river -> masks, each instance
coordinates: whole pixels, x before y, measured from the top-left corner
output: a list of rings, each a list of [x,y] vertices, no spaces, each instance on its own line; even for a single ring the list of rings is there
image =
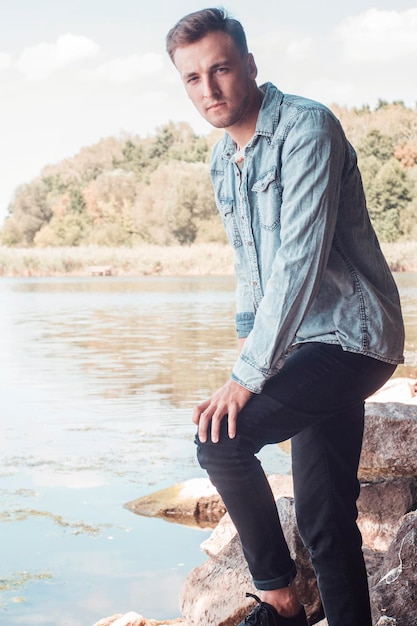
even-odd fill
[[[207,535],[202,531],[135,515],[122,506],[130,500],[190,478],[204,476],[194,459],[194,428],[190,420],[192,407],[227,379],[236,354],[234,327],[234,278],[130,278],[102,277],[79,279],[0,279],[0,405],[1,427],[0,450],[0,625],[89,626],[104,616],[132,611],[160,620],[179,617],[178,594],[187,572],[206,559],[199,545]],[[397,274],[407,328],[406,362],[395,375],[417,377],[417,274]],[[261,453],[267,472],[290,472],[290,460],[285,450],[273,446]]]

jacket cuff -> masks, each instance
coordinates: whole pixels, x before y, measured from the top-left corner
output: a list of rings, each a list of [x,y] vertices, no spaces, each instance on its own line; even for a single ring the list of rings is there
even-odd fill
[[[236,382],[250,391],[257,394],[261,392],[267,377],[267,373],[255,367],[245,359],[240,356],[234,366],[230,377]]]
[[[236,325],[236,330],[238,338],[243,338],[247,337],[253,328],[255,316],[253,312],[241,312],[236,314],[236,319],[235,317]]]

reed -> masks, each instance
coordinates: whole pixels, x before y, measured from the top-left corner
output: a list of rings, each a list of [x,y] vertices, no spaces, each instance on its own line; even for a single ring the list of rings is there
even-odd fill
[[[229,246],[211,243],[186,246],[177,246],[167,247],[152,245],[144,245],[132,248],[122,247],[117,248],[94,246],[79,247],[23,248],[0,247],[0,276],[5,277],[77,276],[87,276],[93,273],[91,268],[95,266],[110,266],[112,275],[117,276],[174,275],[227,275],[233,273],[233,253]]]
[[[87,276],[92,274],[91,267],[96,266],[110,266],[112,275],[116,276],[175,275],[233,275],[233,252],[230,246],[216,243],[207,243],[188,246],[173,246],[167,247],[152,245],[142,245],[135,248],[90,246],[83,247],[17,248],[0,247],[0,277]],[[417,242],[383,243],[382,248],[392,271],[417,271]]]
[[[386,243],[382,244],[382,248],[390,267],[392,271],[401,272],[406,271],[417,272],[417,242],[411,241],[403,241],[405,242]]]

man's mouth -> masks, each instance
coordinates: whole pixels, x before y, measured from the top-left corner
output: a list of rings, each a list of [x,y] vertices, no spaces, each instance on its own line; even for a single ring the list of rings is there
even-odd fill
[[[209,111],[214,111],[222,107],[227,103],[223,102],[215,102],[207,107],[206,110]]]

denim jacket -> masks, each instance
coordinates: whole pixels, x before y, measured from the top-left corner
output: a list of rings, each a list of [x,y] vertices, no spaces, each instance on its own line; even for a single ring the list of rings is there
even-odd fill
[[[398,292],[370,222],[355,153],[335,116],[322,104],[303,98],[282,93],[270,82],[261,87],[265,93],[254,136],[245,148],[243,161],[239,166],[234,158],[238,147],[227,133],[214,148],[211,161],[211,175],[217,204],[229,239],[235,251],[235,268],[237,279],[237,301],[236,324],[238,337],[248,337],[232,372],[232,378],[252,392],[259,393],[265,381],[279,371],[287,355],[296,345],[307,342],[322,342],[341,345],[343,349],[394,364],[403,362],[404,331]]]

